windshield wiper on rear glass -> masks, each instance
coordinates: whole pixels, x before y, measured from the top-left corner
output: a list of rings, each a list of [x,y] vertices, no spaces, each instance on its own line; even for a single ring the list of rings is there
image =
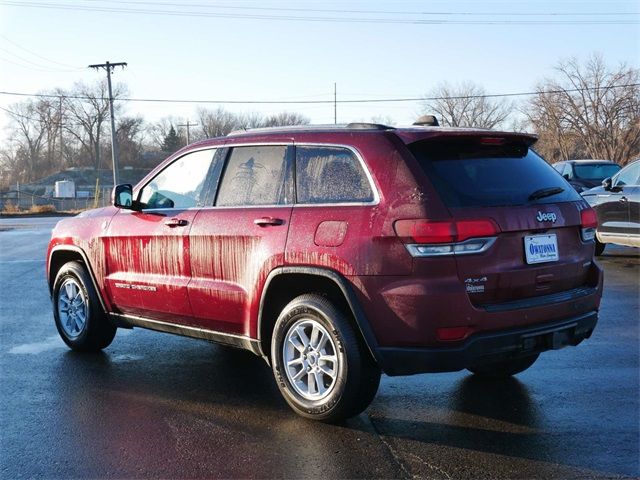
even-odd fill
[[[531,201],[551,196],[564,192],[564,188],[560,187],[549,187],[547,188],[543,188],[535,191],[529,195],[528,200]]]

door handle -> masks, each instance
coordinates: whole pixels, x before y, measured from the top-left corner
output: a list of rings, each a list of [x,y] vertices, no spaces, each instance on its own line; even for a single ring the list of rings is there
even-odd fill
[[[171,219],[165,221],[164,224],[170,228],[186,226],[188,223],[188,221],[184,219],[175,218],[171,218]]]
[[[271,217],[262,217],[254,220],[254,224],[260,226],[260,227],[271,226],[275,226],[284,224],[284,220],[282,219]]]

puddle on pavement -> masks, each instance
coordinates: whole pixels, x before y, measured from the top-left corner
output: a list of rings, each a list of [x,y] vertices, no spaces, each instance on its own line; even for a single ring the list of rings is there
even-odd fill
[[[66,346],[59,336],[55,335],[56,336],[47,337],[44,341],[19,345],[12,348],[7,352],[11,354],[27,354],[36,355],[48,351],[61,348],[67,348]]]

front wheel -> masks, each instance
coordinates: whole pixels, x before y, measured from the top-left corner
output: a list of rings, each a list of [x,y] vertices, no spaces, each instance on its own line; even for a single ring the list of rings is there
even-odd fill
[[[73,350],[95,352],[107,347],[112,341],[116,332],[116,327],[111,324],[104,313],[99,303],[98,295],[84,265],[75,261],[71,261],[62,266],[55,279],[53,291],[54,315],[57,329],[64,342]]]
[[[533,365],[539,356],[539,354],[535,354],[524,357],[487,364],[475,367],[469,367],[468,370],[478,376],[488,378],[505,378],[519,373],[527,369]]]
[[[275,325],[272,339],[271,354],[273,372],[282,395],[295,412],[307,418],[328,422],[334,422],[359,414],[369,405],[376,393],[380,379],[380,371],[346,315],[325,298],[315,294],[305,294],[294,299],[284,308]]]
[[[596,238],[595,243],[595,256],[599,256],[603,254],[604,251],[607,244],[599,242]]]

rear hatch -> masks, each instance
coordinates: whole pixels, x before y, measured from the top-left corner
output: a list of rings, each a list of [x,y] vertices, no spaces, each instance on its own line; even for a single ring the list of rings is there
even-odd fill
[[[531,137],[500,137],[489,135],[433,139],[414,143],[409,146],[420,166],[447,206],[454,222],[487,221],[495,226],[495,231],[480,235],[495,238],[484,251],[455,254],[459,279],[464,283],[470,300],[475,306],[489,307],[502,305],[528,298],[565,292],[585,286],[588,280],[593,252],[593,243],[588,237],[583,210],[589,210],[588,205],[562,177],[530,148]]]

